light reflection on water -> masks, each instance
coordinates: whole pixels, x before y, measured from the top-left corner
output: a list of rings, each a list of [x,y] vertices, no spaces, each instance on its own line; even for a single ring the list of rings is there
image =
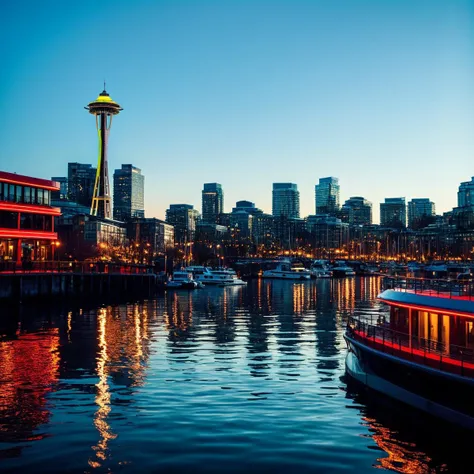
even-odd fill
[[[376,300],[381,284],[377,277],[300,282],[255,280],[246,287],[212,288],[191,292],[169,292],[162,297],[141,303],[93,308],[22,308],[19,315],[11,314],[0,349],[0,469],[34,472],[104,472],[108,471],[219,472],[365,472],[377,467],[403,472],[436,472],[449,470],[455,448],[431,449],[429,444],[420,449],[410,432],[384,418],[391,409],[374,412],[370,403],[347,391],[343,380],[345,348],[343,332],[347,314],[376,314],[386,311]],[[19,332],[15,320],[21,320]]]

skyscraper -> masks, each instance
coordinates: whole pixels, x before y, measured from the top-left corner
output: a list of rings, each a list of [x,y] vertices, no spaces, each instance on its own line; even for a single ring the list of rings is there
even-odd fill
[[[348,223],[352,225],[368,225],[372,224],[372,203],[362,197],[350,197],[350,199],[346,200],[344,204],[341,209],[341,216],[343,221]]]
[[[92,202],[95,178],[96,178],[97,169],[92,167],[90,164],[76,163],[68,163],[68,199],[81,205],[90,207]]]
[[[223,190],[221,184],[217,183],[205,183],[203,188],[202,195],[202,219],[204,223],[216,223],[219,214],[223,213],[224,207],[224,195]]]
[[[197,220],[199,215],[198,211],[194,209],[193,205],[185,204],[171,204],[169,209],[166,210],[166,222],[174,226],[175,241],[181,243],[194,241]]]
[[[474,177],[472,177],[471,181],[466,182],[462,182],[459,187],[458,194],[458,207],[465,207],[474,205]]]
[[[290,183],[273,183],[272,204],[272,215],[278,217],[283,216],[289,218],[299,218],[300,212],[300,201],[299,192],[296,184]]]
[[[423,219],[431,217],[435,215],[435,204],[427,198],[413,198],[408,204],[408,227],[415,228],[420,225]]]
[[[113,176],[114,182],[114,210],[113,215],[115,220],[124,221],[134,218],[144,218],[144,177],[141,173],[141,169],[137,168],[130,164],[123,164],[121,169],[116,169]]]
[[[382,226],[401,228],[406,227],[406,207],[405,198],[399,197],[401,198],[385,198],[385,202],[380,204],[380,222]]]
[[[327,214],[334,215],[339,210],[340,200],[339,196],[340,192],[340,188],[338,178],[333,177],[319,178],[319,184],[315,186],[315,204],[316,214]]]

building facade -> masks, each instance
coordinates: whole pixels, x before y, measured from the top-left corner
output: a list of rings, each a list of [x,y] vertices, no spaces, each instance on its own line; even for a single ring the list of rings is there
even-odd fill
[[[408,228],[415,228],[419,227],[426,218],[431,218],[436,215],[435,208],[435,204],[427,198],[415,198],[408,202]]]
[[[169,249],[174,247],[174,242],[175,238],[174,233],[174,227],[168,223],[156,218],[137,218],[130,220],[127,224],[127,235],[130,240],[136,244],[143,246],[143,244],[149,244],[150,255],[163,254]]]
[[[273,183],[272,202],[272,214],[276,217],[299,218],[300,214],[300,196],[296,184],[292,183]]]
[[[142,170],[130,164],[123,164],[121,168],[115,170],[113,178],[114,185],[113,196],[113,215],[115,220],[122,221],[126,221],[133,218],[145,218],[144,205],[144,175],[140,174]]]
[[[198,211],[194,209],[194,205],[184,204],[171,204],[169,208],[166,211],[166,222],[174,227],[174,237],[176,242],[182,243],[191,242],[194,240],[197,221],[199,217]]]
[[[97,169],[92,167],[92,165],[88,164],[79,163],[68,163],[68,190],[67,197],[69,200],[90,208],[91,206],[94,190],[94,186],[96,177]]]
[[[471,181],[466,182],[462,182],[459,187],[458,194],[458,207],[474,206],[474,177],[472,177]]]
[[[327,177],[325,178],[320,178],[319,183],[315,187],[315,206],[316,214],[324,214],[335,215],[339,209],[340,205],[340,187],[338,178],[332,177]]]
[[[217,223],[218,215],[224,213],[224,193],[221,184],[217,183],[205,183],[202,192],[202,221],[205,223]]]
[[[346,200],[344,204],[341,209],[341,218],[343,222],[346,222],[352,225],[368,225],[372,224],[372,203],[362,197],[350,197],[350,199]]]
[[[53,201],[60,200],[64,200],[68,199],[68,178],[66,177],[52,177],[51,180],[58,183],[60,187],[58,191],[51,191],[51,200]]]
[[[349,233],[349,224],[342,222],[341,219],[325,214],[319,214],[317,215],[311,215],[306,218],[306,228],[310,235],[310,240],[314,249],[319,251],[319,256],[328,256],[323,253],[331,250],[341,248],[348,243]]]
[[[54,227],[54,217],[60,215],[60,209],[51,206],[51,192],[59,192],[60,184],[49,180],[36,178],[4,172],[0,172],[0,262],[14,262],[18,264],[38,260],[52,260],[54,256],[54,243],[57,239],[57,234]]]
[[[385,198],[385,202],[380,204],[380,224],[385,227],[404,228],[406,227],[406,203],[404,197],[397,198]]]

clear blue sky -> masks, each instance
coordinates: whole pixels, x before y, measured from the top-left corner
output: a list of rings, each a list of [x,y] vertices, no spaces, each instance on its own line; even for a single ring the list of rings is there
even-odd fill
[[[146,216],[163,218],[169,203],[192,203],[200,211],[202,183],[218,181],[224,186],[226,212],[240,199],[253,200],[257,206],[270,213],[272,182],[289,181],[299,184],[302,216],[314,213],[314,186],[320,177],[339,176],[342,200],[359,194],[373,202],[376,222],[383,197],[430,197],[440,213],[455,206],[458,184],[474,175],[474,1],[428,0],[225,1],[136,0],[45,2],[16,0],[4,3],[0,20],[0,52],[2,61],[0,79],[0,169],[47,178],[66,174],[68,161],[96,163],[97,146],[94,120],[83,107],[100,93],[104,77],[110,94],[125,109],[114,121],[110,137],[109,158],[110,174],[124,162],[140,167],[145,175]]]

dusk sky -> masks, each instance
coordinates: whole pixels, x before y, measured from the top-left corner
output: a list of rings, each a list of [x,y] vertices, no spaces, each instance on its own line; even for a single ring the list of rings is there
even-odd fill
[[[335,176],[340,180],[342,202],[352,196],[363,196],[373,202],[374,222],[379,221],[379,203],[386,197],[427,197],[435,202],[438,214],[456,207],[458,184],[473,177],[474,125],[474,1],[438,0],[214,1],[24,1],[4,2],[0,22],[0,49],[2,64],[0,79],[0,170],[46,178],[67,175],[67,161],[97,164],[97,137],[94,118],[83,108],[102,91],[105,78],[109,95],[125,109],[114,119],[109,142],[109,175],[123,163],[132,163],[144,172],[146,217],[163,218],[170,203],[190,203],[200,211],[203,182],[220,182],[224,187],[226,212],[231,210],[237,200],[248,199],[267,212],[271,212],[272,182],[295,182],[300,190],[301,217],[314,213],[314,187],[320,177]]]

